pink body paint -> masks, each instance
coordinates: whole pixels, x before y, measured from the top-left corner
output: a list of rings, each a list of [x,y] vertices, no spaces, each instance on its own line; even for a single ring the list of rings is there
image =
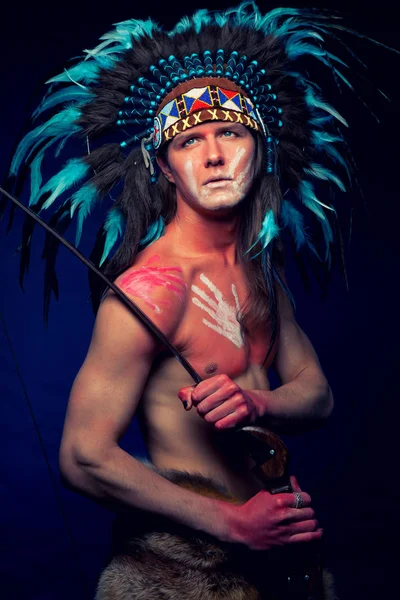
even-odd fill
[[[183,302],[185,296],[186,284],[181,276],[178,275],[183,272],[180,267],[162,267],[150,266],[155,262],[159,261],[160,257],[155,255],[143,266],[128,273],[121,280],[120,285],[123,290],[133,296],[143,299],[147,305],[158,313],[162,312],[162,307],[170,307],[170,302],[166,301],[159,301],[156,305],[152,299],[152,295],[155,289],[159,287],[164,287],[168,289]]]

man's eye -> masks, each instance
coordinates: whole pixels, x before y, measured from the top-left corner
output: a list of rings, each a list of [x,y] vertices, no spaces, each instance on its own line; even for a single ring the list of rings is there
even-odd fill
[[[196,138],[189,138],[189,139],[185,141],[182,145],[184,147],[188,145],[193,145],[192,142],[194,142]]]
[[[223,135],[226,137],[230,137],[238,135],[234,132],[230,130],[228,130],[223,133]]]

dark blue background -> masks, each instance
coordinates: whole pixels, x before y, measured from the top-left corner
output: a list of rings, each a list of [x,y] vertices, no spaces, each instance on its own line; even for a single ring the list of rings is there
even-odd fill
[[[368,215],[355,191],[339,198],[339,206],[349,203],[351,194],[356,206],[351,243],[347,250],[350,292],[336,273],[328,299],[322,300],[316,287],[307,295],[290,260],[288,267],[288,278],[297,302],[297,318],[316,349],[335,396],[336,408],[325,429],[286,440],[294,455],[293,469],[303,488],[312,495],[317,514],[326,531],[327,558],[336,573],[341,600],[381,597],[383,567],[390,555],[387,533],[394,527],[394,508],[398,499],[395,447],[397,428],[398,375],[397,290],[398,264],[397,237],[399,102],[397,77],[400,57],[356,39],[352,45],[370,65],[370,78],[392,98],[391,104],[380,100],[377,94],[369,99],[382,118],[380,127],[356,99],[348,94],[344,101],[345,116],[353,123],[349,135],[360,170],[359,177],[368,207]],[[60,302],[52,303],[48,330],[44,329],[42,318],[43,265],[40,258],[44,235],[39,230],[35,233],[30,274],[23,294],[18,285],[18,257],[14,253],[20,242],[21,214],[16,213],[16,225],[6,238],[4,222],[0,224],[1,268],[0,272],[1,310],[7,326],[0,325],[1,497],[1,595],[3,599],[64,600],[87,598],[16,366],[17,361],[52,468],[91,596],[109,550],[111,515],[91,501],[64,490],[58,481],[57,456],[70,386],[84,358],[89,342],[94,319],[88,299],[87,273],[84,267],[63,248],[59,258]],[[110,29],[110,24],[133,17],[142,18],[149,15],[168,26],[203,3],[164,5],[162,9],[152,0],[144,10],[129,2],[113,1],[106,9],[99,2],[71,2],[63,3],[10,4],[2,13],[1,58],[1,148],[0,177],[5,177],[11,150],[27,117],[43,91],[40,83],[60,70],[69,58],[95,46],[100,35]],[[349,25],[389,45],[400,48],[395,14],[381,3],[372,11],[346,3],[335,2]],[[126,448],[137,454],[145,453],[135,422],[123,442]],[[216,2],[212,8],[228,7],[231,2]],[[81,250],[88,255],[90,245],[82,244]],[[259,2],[264,9],[280,6]],[[383,489],[390,480],[390,494]],[[14,361],[9,339],[17,357]]]

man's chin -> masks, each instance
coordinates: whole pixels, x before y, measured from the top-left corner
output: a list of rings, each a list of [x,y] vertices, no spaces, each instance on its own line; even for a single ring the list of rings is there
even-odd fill
[[[233,211],[239,204],[243,202],[244,198],[243,198],[231,199],[233,198],[227,199],[216,200],[214,203],[210,202],[206,202],[202,203],[202,208],[208,211],[215,212],[215,213],[224,212],[224,213]]]

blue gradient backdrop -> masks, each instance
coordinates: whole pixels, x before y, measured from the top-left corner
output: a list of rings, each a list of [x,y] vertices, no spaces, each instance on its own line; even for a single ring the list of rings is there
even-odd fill
[[[352,192],[355,204],[352,240],[347,253],[350,289],[347,293],[342,277],[335,273],[329,299],[322,300],[316,286],[306,295],[291,260],[288,265],[288,278],[297,302],[297,318],[314,345],[335,394],[336,408],[327,426],[322,430],[286,440],[293,454],[293,470],[303,488],[312,495],[317,514],[324,527],[328,562],[336,573],[341,600],[380,598],[385,563],[390,556],[386,534],[393,526],[392,519],[398,495],[395,448],[398,395],[397,279],[398,275],[397,218],[399,159],[399,98],[396,80],[400,58],[355,38],[352,43],[371,66],[370,77],[393,98],[391,104],[370,98],[382,121],[380,127],[355,98],[347,95],[341,108],[352,123],[350,138],[360,169],[359,177],[369,209],[368,216],[356,191]],[[35,232],[30,271],[23,294],[18,284],[18,247],[23,216],[17,210],[14,227],[7,237],[5,220],[0,225],[0,306],[7,328],[0,322],[0,403],[1,595],[2,599],[59,600],[93,598],[96,580],[108,557],[112,515],[89,500],[63,489],[58,478],[57,456],[70,387],[87,351],[94,319],[89,301],[86,268],[62,247],[59,258],[60,301],[52,303],[48,330],[43,327],[42,310],[43,265],[40,257],[44,236],[42,231]],[[27,117],[44,91],[41,82],[59,71],[70,57],[80,55],[82,48],[92,48],[111,23],[133,17],[143,18],[149,15],[170,26],[181,15],[204,3],[159,6],[152,0],[143,8],[117,0],[106,8],[99,3],[71,1],[67,3],[13,4],[2,10],[1,63],[1,148],[0,177],[5,178],[9,156]],[[400,49],[393,10],[379,4],[379,13],[335,2],[350,26]],[[34,412],[79,556],[76,560],[29,409],[18,368]],[[137,455],[146,454],[135,421],[122,442],[125,448]],[[88,228],[94,236],[99,217],[95,214]],[[230,2],[216,2],[212,8],[229,7]],[[350,199],[342,195],[338,203],[344,206]],[[80,568],[90,593],[86,595]],[[90,243],[80,249],[88,256]],[[279,4],[259,3],[267,9]],[[384,488],[390,480],[390,495]]]

